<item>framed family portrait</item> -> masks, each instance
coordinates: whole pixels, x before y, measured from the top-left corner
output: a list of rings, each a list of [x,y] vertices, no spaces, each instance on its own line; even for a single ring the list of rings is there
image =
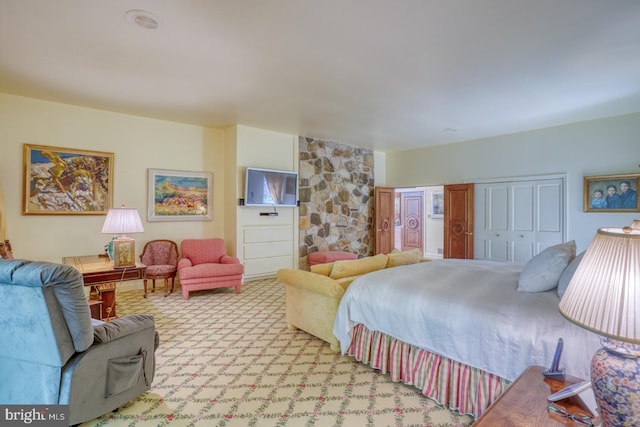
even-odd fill
[[[625,174],[621,175],[584,176],[584,212],[640,212],[637,193],[640,183],[640,174]]]
[[[194,172],[158,169],[148,169],[148,221],[199,221],[212,220],[212,174],[208,172]]]
[[[28,215],[105,215],[112,205],[114,157],[113,153],[47,146],[24,144],[23,161],[23,214]]]

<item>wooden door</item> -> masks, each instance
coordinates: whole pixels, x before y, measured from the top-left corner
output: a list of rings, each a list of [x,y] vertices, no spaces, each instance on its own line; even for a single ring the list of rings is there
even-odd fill
[[[417,248],[423,253],[423,238],[424,232],[423,227],[424,193],[421,191],[414,191],[410,192],[400,192],[401,203],[402,225],[402,230],[401,251]]]
[[[386,254],[391,252],[394,248],[394,232],[395,192],[394,188],[382,187],[375,187],[374,193],[375,205],[375,254],[385,253]]]
[[[473,259],[474,199],[474,188],[473,184],[444,185],[444,258]]]

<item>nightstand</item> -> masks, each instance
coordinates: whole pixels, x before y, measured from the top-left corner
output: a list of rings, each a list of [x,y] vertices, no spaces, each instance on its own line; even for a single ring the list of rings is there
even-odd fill
[[[584,427],[584,424],[575,421],[547,411],[547,397],[569,385],[583,381],[581,379],[567,375],[565,381],[552,380],[542,376],[545,368],[540,366],[531,366],[524,371],[510,386],[483,414],[473,425],[473,427],[488,427],[503,426],[520,427],[575,426]],[[574,396],[555,402],[570,413],[591,414],[579,397]],[[599,425],[599,418],[593,418],[593,425]]]

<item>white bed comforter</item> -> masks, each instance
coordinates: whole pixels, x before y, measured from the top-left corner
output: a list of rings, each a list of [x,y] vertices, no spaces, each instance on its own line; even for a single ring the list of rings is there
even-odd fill
[[[560,367],[565,367],[568,374],[589,379],[591,358],[600,345],[598,336],[567,321],[558,311],[559,300],[556,290],[539,293],[517,292],[517,281],[522,265],[490,261],[447,259],[381,270],[361,276],[351,284],[340,302],[333,332],[340,342],[342,354],[346,353],[350,343],[353,325],[361,323],[371,330],[383,332],[402,341],[507,379],[512,381],[530,365],[550,367],[558,339],[563,337],[564,345]]]

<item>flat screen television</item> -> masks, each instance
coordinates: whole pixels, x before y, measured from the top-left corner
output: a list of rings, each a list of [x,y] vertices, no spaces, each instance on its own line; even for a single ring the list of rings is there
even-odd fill
[[[247,167],[245,179],[245,206],[275,206],[293,207],[297,206],[298,180],[298,175],[296,172],[279,170],[266,169]]]

